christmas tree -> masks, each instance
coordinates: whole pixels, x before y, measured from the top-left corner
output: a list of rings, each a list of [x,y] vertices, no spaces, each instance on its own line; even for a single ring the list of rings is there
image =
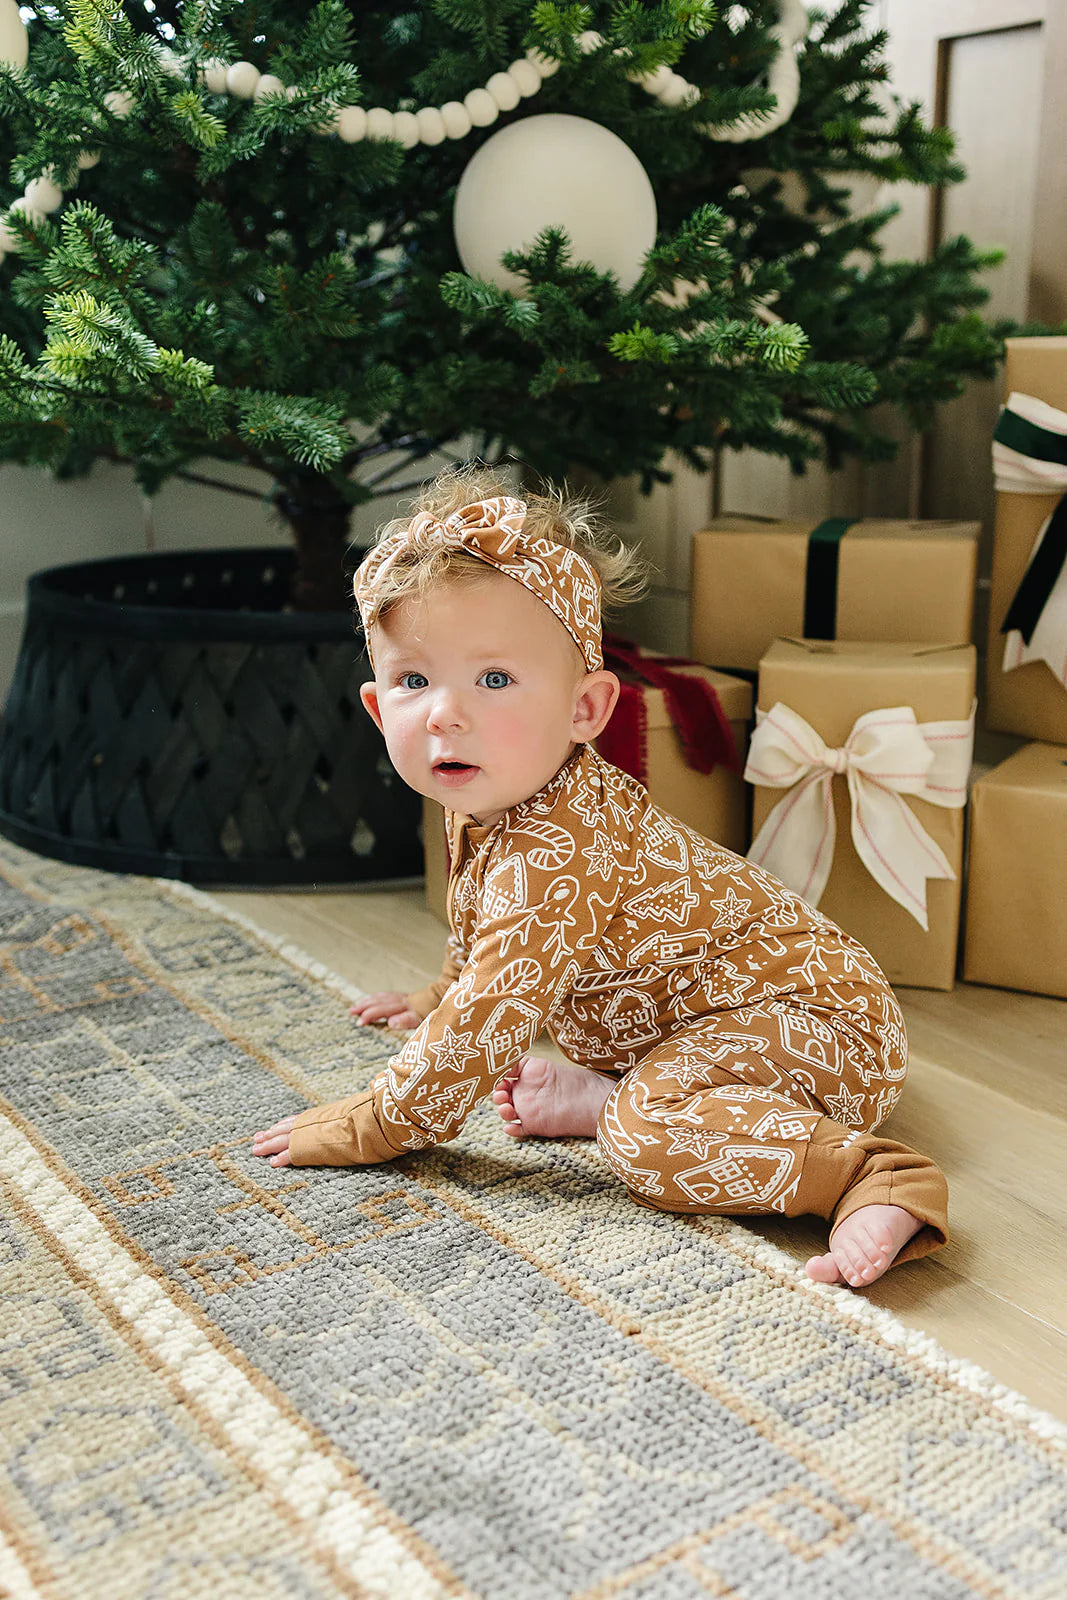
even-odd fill
[[[892,454],[874,408],[889,403],[917,428],[972,375],[992,373],[1001,340],[980,318],[982,257],[966,239],[948,241],[926,262],[885,261],[877,237],[890,212],[852,215],[848,186],[857,176],[938,186],[959,179],[950,136],[886,94],[885,35],[866,31],[865,0],[814,13],[796,50],[800,92],[790,112],[767,82],[795,48],[777,31],[799,0],[756,0],[718,10],[701,0],[563,5],[516,0],[325,0],[311,9],[265,0],[54,0],[22,8],[0,1],[0,203],[10,207],[0,229],[0,457],[74,475],[100,459],[130,463],[145,491],[209,458],[258,468],[302,554],[298,605],[347,605],[341,574],[349,508],[379,491],[415,479],[431,453],[473,449],[487,460],[513,459],[552,477],[581,465],[606,478],[629,472],[662,479],[668,450],[705,469],[718,449],[748,446],[804,462]],[[452,224],[456,188],[474,155],[506,125],[550,113],[583,118],[619,137],[645,169],[655,197],[657,231],[629,281],[579,257],[563,226],[545,227],[504,256],[514,288],[463,272]]]

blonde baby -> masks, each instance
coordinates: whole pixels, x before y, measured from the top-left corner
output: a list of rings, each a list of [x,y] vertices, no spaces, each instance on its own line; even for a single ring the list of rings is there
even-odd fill
[[[637,1204],[676,1213],[817,1214],[830,1222],[829,1249],[806,1264],[812,1278],[863,1288],[897,1262],[928,1253],[947,1239],[947,1185],[933,1161],[874,1132],[898,1099],[907,1067],[903,1020],[887,982],[866,950],[767,873],[689,829],[652,803],[642,785],[602,760],[593,745],[612,714],[620,684],[602,663],[601,607],[633,594],[638,576],[626,550],[608,548],[583,507],[553,496],[514,498],[492,476],[467,470],[431,485],[410,518],[389,525],[356,574],[355,590],[375,675],[361,693],[403,780],[445,806],[450,853],[448,954],[440,979],[420,994],[373,994],[354,1008],[361,1021],[415,1029],[371,1087],[337,1103],[305,1111],[255,1135],[254,1150],[277,1166],[377,1163],[454,1138],[474,1106],[490,1094],[510,1136],[595,1138],[605,1161]],[[559,1064],[529,1053],[546,1028],[572,1064]]]

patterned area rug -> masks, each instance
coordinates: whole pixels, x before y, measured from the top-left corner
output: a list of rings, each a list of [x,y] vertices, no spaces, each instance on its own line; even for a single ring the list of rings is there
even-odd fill
[[[119,1600],[331,1600],[335,1597],[630,1600],[960,1600],[972,1596],[1040,1600],[1067,1595],[1067,1450],[1062,1427],[850,1293],[811,1285],[754,1227],[657,1215],[629,1203],[588,1141],[512,1143],[484,1107],[454,1144],[369,1170],[274,1170],[250,1155],[250,1133],[288,1111],[359,1087],[394,1049],[395,1036],[352,1027],[346,987],[180,886],[73,869],[0,844],[0,1595]]]

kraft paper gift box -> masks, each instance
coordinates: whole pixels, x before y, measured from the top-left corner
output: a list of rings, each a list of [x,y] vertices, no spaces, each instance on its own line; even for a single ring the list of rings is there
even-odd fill
[[[722,668],[755,672],[765,650],[776,637],[803,637],[854,641],[875,640],[962,644],[971,643],[979,525],[975,522],[829,519],[820,524],[728,516],[719,518],[692,538],[691,653],[695,660]]]
[[[985,720],[989,728],[1054,743],[1067,742],[1067,566],[1055,566],[1067,548],[1067,377],[1067,336],[1008,339],[1005,372],[1006,406],[994,434],[994,467],[997,489],[986,679]],[[1007,638],[1002,630],[1018,595],[1027,632],[1051,585],[1056,597],[1028,643],[1017,631],[1011,638],[1008,659],[1022,662],[1005,671]],[[1031,568],[1031,558],[1042,526],[1052,517],[1040,560]],[[1040,594],[1019,589],[1025,578],[1040,589]],[[1048,647],[1043,659],[1025,659],[1043,648]]]
[[[968,884],[965,910],[964,977],[973,982],[1067,998],[1067,747],[1034,742],[976,781],[971,798]]]
[[[747,844],[748,795],[742,775],[754,691],[745,680],[692,663],[672,665],[670,671],[701,680],[714,690],[729,727],[735,753],[735,769],[720,762],[707,774],[689,766],[679,734],[673,722],[666,692],[649,684],[638,684],[644,706],[645,774],[635,773],[646,786],[654,803],[703,835],[740,854]],[[424,799],[423,838],[426,867],[426,900],[429,910],[447,922],[445,898],[448,868],[441,806]],[[652,666],[669,659],[643,648],[639,656]],[[609,666],[614,658],[608,650],[606,657]]]
[[[446,895],[449,865],[443,808],[436,802],[424,796],[422,810],[422,837],[425,865],[425,896],[427,908],[443,922],[448,923]]]
[[[699,833],[740,854],[747,844],[747,795],[742,775],[754,694],[750,685],[743,679],[691,662],[679,660],[611,636],[605,639],[605,665],[622,679],[622,693],[611,723],[596,745],[602,755],[645,783],[653,802]],[[710,771],[699,771],[689,763],[666,688],[641,680],[646,672],[655,678],[665,671],[667,678],[698,680],[711,694],[726,749],[722,749],[714,728],[708,729],[706,717],[701,731],[711,741],[701,755],[716,762]],[[640,696],[644,727],[639,730],[644,759],[634,759],[633,730],[627,738],[625,696]]]
[[[754,784],[753,843],[748,855],[794,888],[870,951],[892,983],[939,989],[953,988],[959,929],[966,787],[971,763],[976,656],[974,646],[777,640],[760,662],[759,708],[745,775]]]

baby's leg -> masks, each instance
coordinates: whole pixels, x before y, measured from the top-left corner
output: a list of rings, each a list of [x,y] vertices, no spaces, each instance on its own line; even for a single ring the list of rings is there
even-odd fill
[[[932,1162],[908,1148],[827,1116],[806,1084],[814,1084],[810,1055],[788,1060],[774,1016],[750,1010],[744,1026],[728,1013],[658,1047],[610,1093],[601,1112],[597,1137],[606,1159],[640,1204],[672,1212],[797,1215],[810,1212],[832,1220],[830,1251],[808,1263],[810,1275],[866,1287],[894,1262],[926,1254],[945,1242],[947,1198],[944,1178]],[[843,1083],[844,1063],[836,1080]]]

